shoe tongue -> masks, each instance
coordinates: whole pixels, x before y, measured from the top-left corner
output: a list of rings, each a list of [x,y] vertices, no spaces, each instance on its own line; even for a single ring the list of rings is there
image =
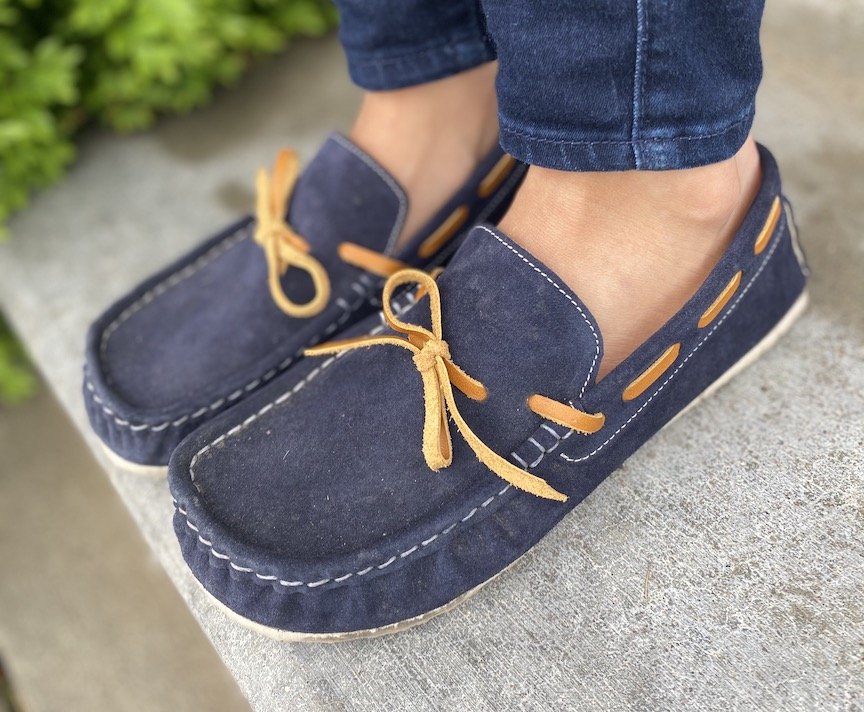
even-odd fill
[[[461,399],[465,409],[471,409],[477,419],[477,432],[499,447],[516,447],[511,439],[524,437],[525,428],[536,418],[526,407],[526,398],[536,393],[564,402],[571,400],[576,403],[596,375],[602,353],[599,328],[587,308],[554,273],[499,231],[484,225],[475,227],[438,281],[441,294],[444,338],[448,341],[454,362],[485,385],[489,393],[487,400],[478,404]]]
[[[326,254],[334,252],[340,243],[347,240],[381,252],[390,252],[401,228],[407,209],[407,199],[402,188],[376,161],[341,134],[334,133],[325,142],[299,178],[293,194],[288,219],[291,226],[311,244],[315,253]]]

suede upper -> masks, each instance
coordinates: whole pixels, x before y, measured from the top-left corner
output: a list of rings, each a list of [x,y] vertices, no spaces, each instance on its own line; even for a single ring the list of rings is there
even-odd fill
[[[291,365],[304,347],[329,337],[372,312],[380,287],[381,279],[339,259],[338,246],[347,241],[418,266],[445,259],[459,241],[459,233],[430,254],[422,249],[423,242],[456,208],[469,208],[463,231],[475,220],[495,215],[504,207],[524,169],[518,165],[491,194],[481,195],[477,187],[504,155],[496,148],[458,192],[396,256],[393,248],[404,223],[409,202],[403,190],[387,172],[346,138],[334,133],[301,175],[292,197],[288,222],[311,246],[311,254],[325,266],[333,289],[324,311],[311,318],[290,318],[277,307],[268,289],[266,257],[251,236],[255,221],[247,217],[124,297],[93,324],[88,338],[85,395],[93,427],[111,449],[135,463],[165,464],[172,448],[196,425],[249,394]],[[291,267],[280,281],[287,296],[297,302],[308,301],[313,286],[306,272]]]
[[[267,289],[266,264],[259,246],[247,238],[211,257],[206,267],[190,274],[182,281],[182,289],[173,288],[160,295],[158,306],[138,310],[118,324],[102,342],[102,367],[106,378],[130,405],[169,412],[173,406],[207,398],[235,375],[261,359],[269,359],[274,351],[288,356],[315,338],[322,328],[319,319],[295,319],[280,312]],[[333,136],[301,175],[292,200],[288,221],[313,247],[313,254],[325,261],[338,298],[351,299],[351,284],[358,279],[357,270],[334,256],[338,243],[348,238],[383,253],[402,228],[408,199],[391,178],[353,152],[351,145]],[[283,278],[285,292],[296,301],[308,301],[312,282],[303,271],[292,269]],[[334,321],[343,311],[334,298],[323,320]],[[165,318],[170,318],[175,328],[166,328]],[[159,336],[143,341],[143,336]]]
[[[423,427],[423,397],[421,379],[407,350],[390,347],[372,347],[336,358],[316,357],[319,372],[302,389],[277,405],[261,404],[258,416],[214,446],[198,452],[192,472],[198,494],[226,527],[261,541],[267,549],[287,556],[321,558],[366,546],[419,525],[429,512],[460,508],[469,492],[500,489],[504,483],[480,464],[453,429],[456,466],[436,473],[426,467],[420,447]],[[488,446],[507,454],[542,422],[525,404],[533,392],[561,398],[585,382],[598,361],[597,329],[575,297],[536,273],[509,241],[479,229],[460,253],[460,259],[439,278],[443,310],[444,335],[459,366],[482,379],[489,395],[479,404],[457,395],[461,412]],[[402,318],[421,324],[428,321],[428,304],[424,299]],[[316,521],[313,536],[295,537],[295,527],[314,510]],[[529,289],[513,289],[513,283],[524,283]],[[273,404],[282,394],[271,391]],[[521,358],[511,358],[516,348]]]
[[[433,611],[494,576],[530,548],[623,461],[765,337],[802,294],[805,277],[780,201],[780,180],[772,157],[762,148],[764,185],[732,245],[688,304],[618,368],[597,384],[596,370],[603,352],[599,331],[588,310],[555,274],[493,227],[476,227],[440,280],[444,338],[455,363],[486,386],[489,398],[478,403],[456,394],[459,411],[483,442],[568,495],[568,502],[558,503],[518,491],[482,465],[453,426],[453,464],[437,472],[428,469],[421,452],[423,397],[419,374],[407,350],[378,345],[332,357],[307,358],[248,401],[203,427],[182,443],[171,459],[169,480],[177,508],[174,523],[186,561],[208,591],[243,617],[282,630],[323,633],[373,629]],[[542,419],[526,407],[526,398],[536,393],[606,416],[605,426],[588,436]],[[628,399],[622,394],[672,344],[677,344],[677,359],[638,396]],[[702,317],[738,272],[739,287],[707,325]],[[428,299],[422,299],[400,318],[428,326]],[[357,325],[352,332],[367,332],[376,321]]]

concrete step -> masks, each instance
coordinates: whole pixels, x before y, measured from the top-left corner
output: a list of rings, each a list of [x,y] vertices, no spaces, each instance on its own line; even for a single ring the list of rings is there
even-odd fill
[[[82,440],[48,389],[43,386],[35,399],[16,408],[0,410],[0,560],[0,657],[20,705],[8,712],[91,712],[95,710],[137,712],[165,710],[193,712],[239,712],[249,709],[235,683],[180,598]],[[0,684],[0,710],[4,710],[2,688]]]
[[[155,553],[256,710],[619,709],[853,709],[864,706],[861,654],[864,575],[864,367],[862,160],[864,156],[861,32],[853,13],[823,13],[813,3],[769,2],[764,30],[766,79],[760,95],[757,136],[778,155],[813,268],[813,306],[777,349],[711,399],[658,435],[571,515],[517,567],[453,613],[397,637],[328,646],[279,644],[238,628],[210,606],[184,567],[170,526],[171,502],[164,484],[107,471]],[[250,205],[253,171],[287,141],[309,157],[328,129],[345,125],[356,102],[335,40],[298,44],[282,58],[258,67],[241,86],[190,117],[164,121],[150,134],[121,138],[98,132],[85,136],[79,161],[64,184],[41,195],[13,224],[14,240],[0,247],[0,301],[26,340],[37,362],[91,445],[79,392],[82,337],[87,324],[111,299]]]

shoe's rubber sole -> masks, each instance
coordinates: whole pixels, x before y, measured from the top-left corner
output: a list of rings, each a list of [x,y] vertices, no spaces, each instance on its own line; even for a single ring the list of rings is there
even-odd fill
[[[481,589],[503,574],[518,563],[522,557],[520,557],[490,578],[440,607],[408,619],[376,628],[353,631],[325,633],[307,633],[284,630],[263,625],[238,614],[216,598],[196,580],[209,601],[230,619],[242,626],[262,635],[281,642],[316,642],[331,643],[344,641],[379,637],[403,631],[422,624],[434,617],[449,611],[473,596]]]
[[[307,633],[284,630],[263,625],[245,617],[230,609],[201,586],[209,600],[230,619],[255,632],[279,641],[290,642],[337,642],[365,638],[371,638],[403,631],[426,622],[436,616],[451,610],[474,595],[481,589],[516,564],[521,557],[494,576],[462,594],[445,605],[411,618],[376,628],[353,631],[326,633]],[[765,337],[666,424],[668,426],[692,408],[716,392],[775,345],[806,309],[809,299],[806,289],[793,304],[784,316]]]
[[[158,478],[167,476],[168,470],[168,466],[145,465],[132,462],[123,458],[113,451],[104,443],[100,443],[104,454],[106,458],[110,463],[123,471],[137,475]]]

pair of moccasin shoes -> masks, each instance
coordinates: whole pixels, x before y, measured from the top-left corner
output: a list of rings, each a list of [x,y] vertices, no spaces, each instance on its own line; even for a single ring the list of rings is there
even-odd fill
[[[526,168],[496,148],[434,218],[397,253],[393,248],[406,214],[407,196],[380,165],[341,135],[332,135],[295,184],[294,156],[282,153],[271,176],[259,174],[257,211],[144,283],[105,312],[88,332],[84,392],[89,418],[111,457],[130,469],[169,472],[176,535],[190,570],[219,607],[250,627],[285,640],[334,640],[397,631],[453,607],[516,561],[656,431],[755,358],[788,328],[806,304],[806,267],[791,226],[775,162],[760,146],[764,183],[727,253],[685,306],[615,370],[597,382],[603,340],[591,312],[554,273],[493,227],[520,183]],[[434,269],[455,253],[442,275]]]

